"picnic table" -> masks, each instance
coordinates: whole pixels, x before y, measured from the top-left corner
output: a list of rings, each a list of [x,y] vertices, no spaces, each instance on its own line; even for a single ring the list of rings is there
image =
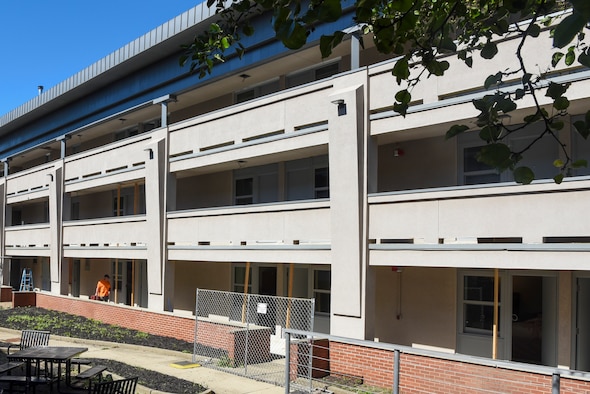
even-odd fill
[[[69,386],[71,382],[71,359],[88,350],[86,347],[64,347],[48,346],[44,347],[35,347],[27,348],[11,354],[7,356],[10,362],[19,360],[25,362],[25,376],[14,376],[12,375],[0,377],[0,381],[6,381],[10,383],[25,383],[25,392],[29,394],[32,384],[47,383],[52,384],[52,377],[39,376],[38,370],[33,377],[33,372],[31,367],[33,363],[38,363],[42,361],[52,365],[55,363],[58,365],[57,382],[58,391],[61,383],[61,364],[64,363],[66,367],[65,372],[66,385]]]

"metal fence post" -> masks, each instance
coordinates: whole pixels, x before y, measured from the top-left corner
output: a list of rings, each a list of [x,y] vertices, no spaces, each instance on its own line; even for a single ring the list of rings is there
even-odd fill
[[[559,394],[560,392],[560,375],[558,372],[554,372],[552,376],[552,394]]]
[[[289,332],[285,332],[285,394],[289,394],[290,390],[290,334]]]
[[[197,287],[196,291],[196,295],[195,314],[195,321],[194,340],[192,362],[194,363],[196,362],[197,344],[198,340],[197,336],[198,332],[197,330],[198,326],[198,318],[199,306],[198,308],[199,302],[199,290]]]
[[[312,373],[313,363],[313,350],[314,344],[313,339],[313,335],[309,336],[308,337],[308,343],[309,345],[308,350],[309,352],[308,365],[309,387],[310,391],[308,392],[312,393],[313,389],[313,377]]]
[[[249,328],[250,320],[249,318],[250,314],[250,303],[251,295],[249,294],[247,295],[246,310],[246,336],[245,340],[246,340],[245,346],[244,357],[244,372],[247,376],[248,358],[248,353],[249,347],[248,349],[249,336],[250,326]]]
[[[395,349],[394,352],[394,366],[393,387],[393,394],[398,394],[399,392],[399,373],[400,369],[399,365],[400,359],[400,353],[399,349]]]

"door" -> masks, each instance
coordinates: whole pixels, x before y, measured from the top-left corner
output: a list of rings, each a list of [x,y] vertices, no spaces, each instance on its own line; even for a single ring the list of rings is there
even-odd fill
[[[263,267],[265,266],[259,268],[259,294],[263,296],[276,296],[277,284],[277,267]],[[258,324],[274,329],[276,322],[276,307],[275,300],[271,297],[264,297],[260,299],[261,303],[267,305],[263,308],[258,310],[257,317],[258,315]]]
[[[72,286],[71,290],[73,298],[74,297],[79,297],[80,295],[80,260],[75,260],[73,261],[72,270]]]
[[[520,362],[551,366],[556,366],[556,351],[557,287],[556,278],[539,276],[519,276],[515,275],[512,279],[512,360]]]
[[[590,278],[577,278],[576,309],[576,324],[575,328],[576,348],[576,362],[575,369],[583,371],[590,371],[590,313],[587,311],[590,311]]]

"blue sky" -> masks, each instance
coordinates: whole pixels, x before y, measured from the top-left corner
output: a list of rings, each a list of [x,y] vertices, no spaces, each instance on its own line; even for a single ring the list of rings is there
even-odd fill
[[[38,93],[37,86],[42,85],[47,89],[56,85],[79,71],[156,27],[198,4],[201,0],[103,0],[99,1],[77,0],[0,0],[0,117],[8,112],[35,97]]]

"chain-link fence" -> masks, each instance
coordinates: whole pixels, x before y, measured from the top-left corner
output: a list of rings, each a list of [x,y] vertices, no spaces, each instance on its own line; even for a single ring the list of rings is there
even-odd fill
[[[196,319],[193,361],[208,367],[279,385],[285,385],[285,342],[283,334],[285,327],[303,331],[311,331],[313,327],[314,300],[208,290],[196,289]]]

